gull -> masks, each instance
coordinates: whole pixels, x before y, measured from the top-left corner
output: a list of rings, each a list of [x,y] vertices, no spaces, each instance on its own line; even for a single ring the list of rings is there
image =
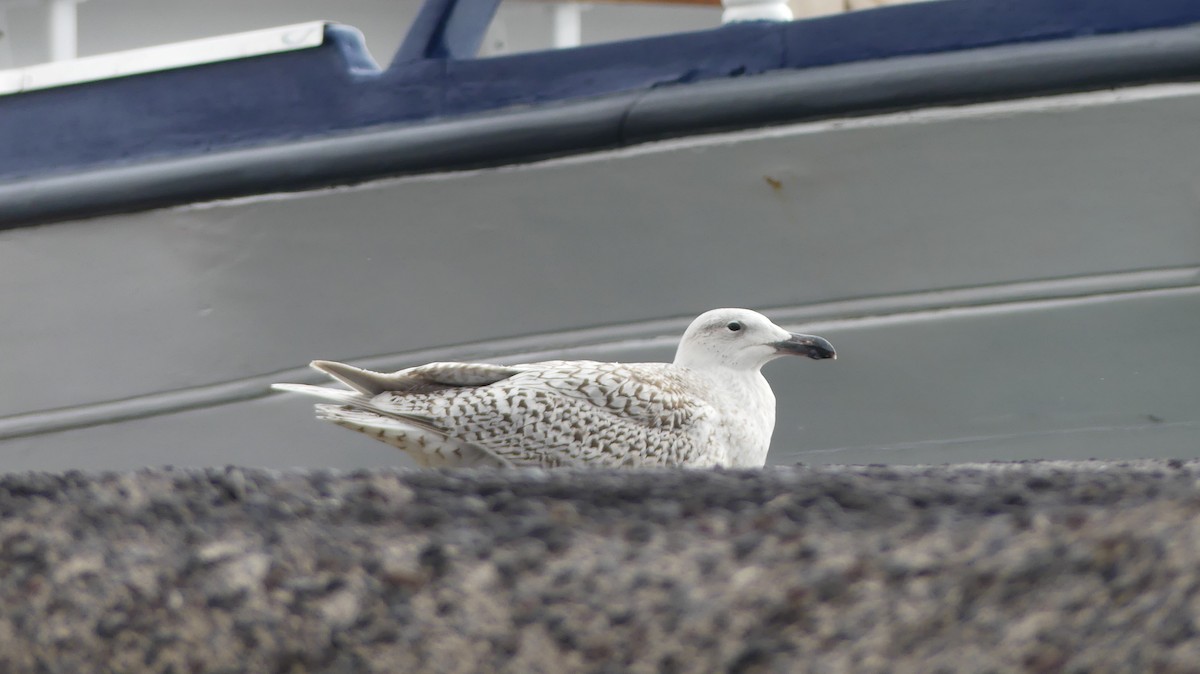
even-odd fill
[[[768,362],[785,355],[799,355],[814,359],[836,359],[832,345],[822,337],[788,332],[759,313],[745,309],[725,308],[708,311],[696,318],[684,332],[672,363],[631,363],[558,360],[515,365],[451,362],[436,362],[389,373],[379,373],[336,362],[316,360],[310,366],[351,387],[346,389],[296,384],[274,384],[274,389],[311,395],[330,402],[316,405],[317,417],[370,436],[404,451],[423,467],[494,466],[616,466],[761,467],[765,464],[775,420],[775,396],[760,370]]]

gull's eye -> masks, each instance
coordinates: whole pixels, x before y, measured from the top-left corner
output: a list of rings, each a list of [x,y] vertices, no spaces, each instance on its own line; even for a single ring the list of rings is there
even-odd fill
[[[736,332],[742,330],[743,326],[741,322],[737,321],[732,321],[726,325],[728,330],[732,332]]]

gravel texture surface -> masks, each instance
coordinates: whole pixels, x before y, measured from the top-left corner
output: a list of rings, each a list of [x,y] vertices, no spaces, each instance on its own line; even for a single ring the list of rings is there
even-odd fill
[[[231,468],[202,471],[154,470],[121,474],[23,474],[0,477],[0,666],[2,672],[744,672],[1194,672],[1200,670],[1200,463],[1147,461],[896,467],[773,468],[760,471],[513,471],[271,472]]]

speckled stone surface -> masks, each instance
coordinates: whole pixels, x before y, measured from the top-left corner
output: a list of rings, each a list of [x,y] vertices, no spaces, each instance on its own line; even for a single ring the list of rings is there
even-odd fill
[[[231,469],[200,471],[151,470],[128,474],[8,475],[0,480],[0,672],[744,672],[1194,672],[1200,668],[1200,463],[1147,461],[900,467],[773,468],[760,471],[500,471],[284,473]]]

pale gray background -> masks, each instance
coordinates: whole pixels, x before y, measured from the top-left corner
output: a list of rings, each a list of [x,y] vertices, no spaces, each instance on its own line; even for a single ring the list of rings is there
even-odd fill
[[[421,0],[207,0],[199,2],[176,0],[89,0],[78,5],[78,52],[83,56],[315,20],[329,20],[354,26],[363,32],[369,50],[380,65],[387,66],[421,5]],[[720,25],[721,8],[627,4],[617,5],[595,4],[585,10],[582,23],[583,43],[603,42],[664,33],[706,29]],[[548,4],[507,1],[502,2],[480,52],[485,55],[547,49],[551,47],[552,19]],[[0,68],[26,66],[46,60],[48,53],[45,36],[46,6],[33,0],[0,0]]]

